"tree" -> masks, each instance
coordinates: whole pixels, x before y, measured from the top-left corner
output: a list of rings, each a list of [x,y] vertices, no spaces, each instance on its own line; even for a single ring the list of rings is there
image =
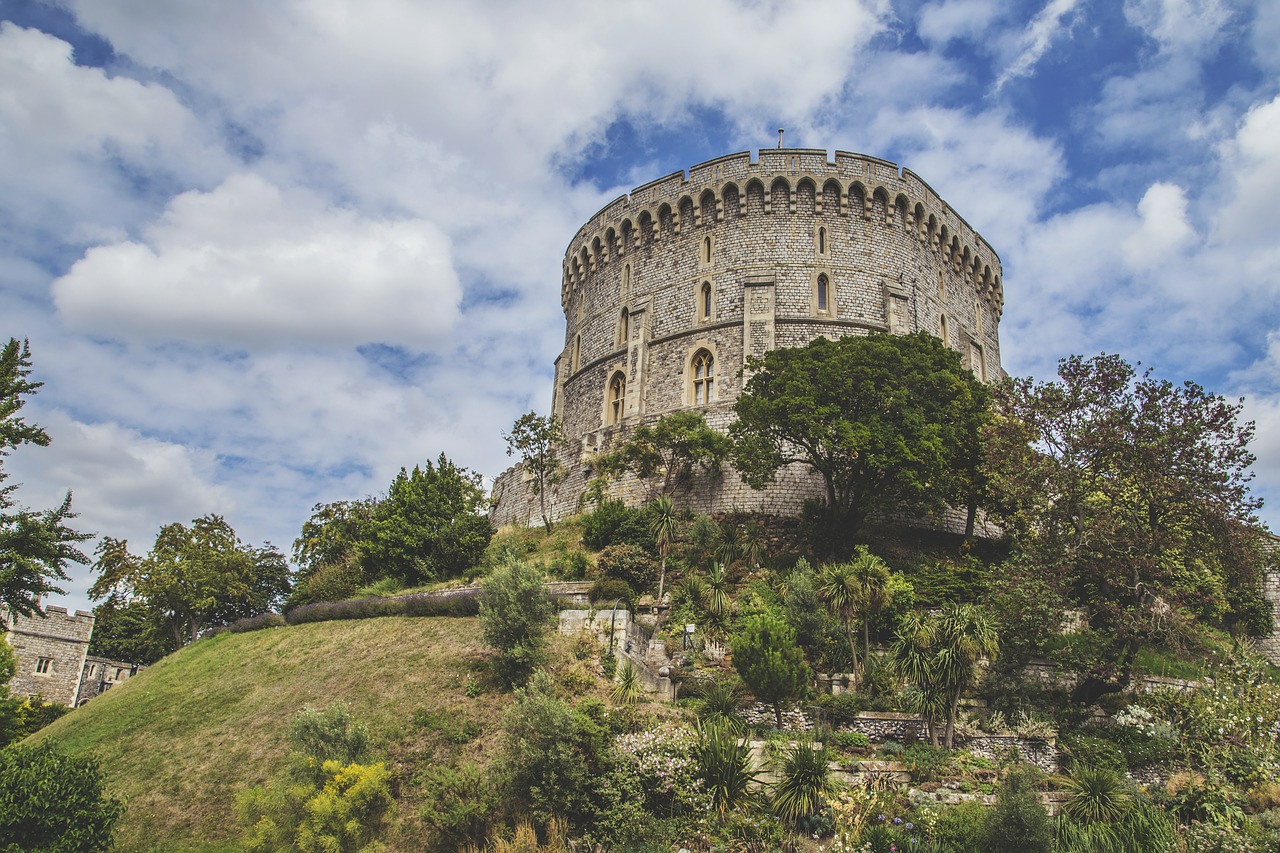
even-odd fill
[[[63,755],[47,743],[32,747],[16,745],[0,750],[0,849],[65,853],[90,853],[110,849],[115,825],[124,812],[124,804],[105,794],[103,776],[96,760],[92,756],[74,757]]]
[[[993,853],[1050,853],[1054,848],[1054,830],[1052,821],[1044,805],[1040,802],[1035,789],[1035,769],[1025,765],[1012,767],[998,790],[995,806],[986,817],[983,850]]]
[[[871,514],[923,513],[937,509],[954,493],[964,428],[985,404],[979,382],[961,366],[958,354],[929,334],[851,336],[834,341],[820,338],[801,348],[774,350],[748,364],[753,373],[735,407],[738,420],[731,428],[736,466],[750,486],[764,489],[782,467],[802,463],[821,477],[825,488],[826,526],[838,551],[850,545]]]
[[[313,602],[339,600],[350,597],[369,580],[360,553],[360,545],[370,537],[373,517],[377,502],[373,497],[359,500],[315,504],[309,519],[303,524],[300,535],[293,543],[293,558],[298,567],[295,587],[285,607],[292,607]]]
[[[741,633],[733,639],[733,664],[743,681],[757,698],[773,706],[777,728],[782,728],[782,703],[803,693],[809,682],[809,670],[804,661],[803,652],[796,643],[795,630],[783,620],[766,614],[761,614],[749,618]]]
[[[728,437],[708,426],[701,412],[679,411],[662,417],[653,425],[642,424],[635,427],[627,439],[611,450],[598,455],[591,463],[596,471],[607,476],[619,476],[629,472],[647,483],[651,495],[672,495],[678,490],[689,485],[699,470],[717,473],[732,449]]]
[[[428,462],[425,468],[415,467],[411,473],[402,469],[390,486],[387,496],[375,507],[369,535],[360,545],[361,556],[370,576],[395,578],[409,585],[454,577],[477,565],[494,532],[483,510],[485,499],[479,475],[455,465],[442,454],[435,464]]]
[[[1086,703],[1129,684],[1136,655],[1145,643],[1177,641],[1184,627],[1196,619],[1225,627],[1259,630],[1257,593],[1262,565],[1261,529],[1254,514],[1261,503],[1249,493],[1253,423],[1240,423],[1241,402],[1231,403],[1190,382],[1180,386],[1142,374],[1115,355],[1086,359],[1076,356],[1060,361],[1057,380],[1038,384],[1029,379],[1008,380],[994,388],[995,416],[986,433],[987,462],[992,482],[992,511],[1010,533],[1029,568],[1061,583],[1065,593],[1088,613],[1090,627],[1106,640],[1107,650],[1098,663],[1084,672],[1075,698]]]
[[[69,563],[87,564],[90,560],[76,545],[90,537],[71,528],[68,523],[77,516],[71,510],[71,495],[69,491],[58,508],[38,511],[18,507],[11,498],[18,484],[7,485],[3,462],[11,451],[21,445],[47,446],[51,439],[37,424],[28,423],[17,414],[25,404],[24,397],[34,393],[43,383],[29,381],[31,362],[29,344],[11,338],[0,350],[0,603],[17,613],[28,616],[41,612],[40,601],[45,595],[65,593],[56,583],[69,579],[66,570]]]
[[[999,646],[993,622],[986,613],[974,605],[966,603],[949,603],[940,610],[923,617],[916,615],[908,619],[897,635],[891,651],[900,673],[915,684],[919,697],[918,705],[928,721],[933,745],[938,743],[935,722],[938,716],[945,716],[945,745],[949,749],[954,746],[955,717],[962,691],[972,685],[977,673],[977,664],[983,659],[995,659]]]
[[[541,517],[546,531],[551,533],[552,527],[546,508],[546,490],[560,484],[564,475],[563,466],[555,454],[555,449],[564,439],[560,422],[554,415],[544,417],[530,411],[516,420],[510,434],[505,435],[508,456],[519,454],[524,470],[531,478],[529,482],[533,493],[539,497]]]
[[[509,686],[521,686],[536,666],[542,661],[546,630],[555,613],[555,607],[545,591],[541,570],[530,564],[510,558],[485,579],[480,600],[479,611],[483,637],[488,644],[497,650],[495,669],[499,679]]]
[[[269,543],[258,549],[243,543],[222,516],[210,515],[194,520],[189,527],[177,522],[162,527],[149,554],[143,559],[129,553],[126,541],[105,537],[96,550],[98,559],[93,568],[99,575],[90,589],[89,596],[119,608],[137,600],[145,606],[157,631],[167,634],[176,648],[194,641],[204,630],[268,611],[279,603],[290,588],[290,573],[284,556]]]
[[[668,495],[661,495],[651,504],[650,529],[661,559],[658,596],[658,602],[662,601],[665,585],[666,560],[672,545],[676,539],[678,531],[677,519],[673,503]]]

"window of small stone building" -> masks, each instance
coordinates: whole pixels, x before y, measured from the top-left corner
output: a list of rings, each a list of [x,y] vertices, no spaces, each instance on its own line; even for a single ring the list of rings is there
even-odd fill
[[[47,675],[51,673],[52,663],[52,659],[45,657],[38,657],[36,663],[35,674],[40,675]]]
[[[97,670],[96,664],[90,664],[89,666],[87,675],[91,678],[96,675],[96,668]]]
[[[620,423],[625,410],[625,396],[626,382],[624,374],[619,371],[612,376],[607,390],[606,421],[607,425],[614,425]]]
[[[699,288],[697,316],[699,321],[703,322],[713,320],[714,306],[714,297],[712,285],[709,281],[704,281]]]
[[[698,406],[707,405],[713,401],[715,376],[714,356],[707,349],[699,349],[692,358],[690,372],[691,376],[692,404]]]

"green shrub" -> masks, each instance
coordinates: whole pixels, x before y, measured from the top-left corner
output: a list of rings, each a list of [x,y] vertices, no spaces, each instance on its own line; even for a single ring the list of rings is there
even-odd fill
[[[615,601],[621,600],[628,608],[634,605],[636,598],[635,590],[625,581],[614,579],[604,579],[596,582],[592,587],[589,593],[589,598],[593,603],[612,607]]]
[[[934,747],[920,740],[908,747],[903,755],[903,759],[911,776],[913,783],[917,784],[937,780],[948,763],[948,752],[940,747]]]
[[[460,849],[468,842],[484,837],[500,805],[500,790],[490,775],[474,763],[467,763],[455,768],[442,765],[429,765],[415,780],[421,785],[423,803],[419,810],[419,817],[439,834],[441,840],[452,849]]]
[[[500,682],[509,686],[524,684],[530,673],[542,662],[546,630],[555,613],[554,605],[545,593],[541,570],[527,563],[511,560],[498,568],[485,580],[479,610],[482,631],[485,641],[497,651],[493,663],[495,674]]]
[[[104,793],[104,780],[96,760],[91,757],[72,757],[61,754],[47,743],[32,747],[16,745],[0,750],[0,850],[33,853],[85,853],[110,849],[115,824],[124,812],[124,804]]]
[[[1097,735],[1080,733],[1074,733],[1063,738],[1062,745],[1073,766],[1078,764],[1100,769],[1123,773],[1128,767],[1124,752],[1111,740]]]
[[[1028,766],[1015,766],[1009,772],[999,789],[995,806],[987,816],[984,836],[985,845],[982,849],[988,853],[1050,853],[1054,847],[1054,827],[1046,809],[1037,796],[1034,785],[1035,771]]]
[[[334,761],[341,765],[352,764],[364,758],[369,750],[369,728],[351,713],[349,706],[344,703],[339,703],[322,710],[307,707],[298,712],[291,724],[288,733],[289,742],[293,750],[304,760],[311,771],[318,771],[325,762]]]
[[[954,806],[942,809],[939,813],[933,832],[935,842],[939,853],[977,853],[984,850],[987,809],[977,802],[970,801]]]
[[[750,748],[740,741],[738,733],[730,726],[720,722],[707,722],[702,725],[698,742],[694,754],[702,773],[705,786],[711,796],[713,806],[722,819],[749,801],[750,787],[756,783],[755,775],[750,769]]]
[[[602,550],[597,561],[596,570],[604,579],[625,581],[632,589],[639,591],[649,590],[657,583],[659,564],[648,551],[627,543],[622,543],[608,546]]]
[[[867,748],[869,745],[869,740],[865,734],[855,731],[841,731],[833,734],[830,739],[830,744],[835,748],[841,750],[854,750]]]
[[[833,726],[848,722],[856,718],[866,705],[866,698],[854,692],[847,692],[838,695],[820,694],[817,698],[817,703],[819,707]]]
[[[583,516],[583,545],[593,551],[599,551],[612,545],[629,544],[651,550],[653,543],[652,536],[649,532],[644,512],[638,509],[630,509],[619,499],[605,498],[598,502],[593,510]]]

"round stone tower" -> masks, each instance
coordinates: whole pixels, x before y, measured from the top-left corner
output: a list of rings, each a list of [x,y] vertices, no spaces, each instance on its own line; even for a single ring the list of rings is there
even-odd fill
[[[856,154],[803,149],[763,149],[754,161],[748,152],[721,157],[639,187],[600,210],[576,233],[566,252],[560,296],[566,319],[565,348],[556,360],[552,410],[564,423],[566,478],[547,499],[555,517],[571,514],[591,476],[587,461],[635,425],[684,408],[702,411],[712,426],[723,430],[733,421],[732,405],[743,389],[745,360],[774,348],[802,346],[818,336],[926,331],[940,336],[981,380],[1001,375],[998,329],[1003,303],[1001,266],[993,249],[918,176],[887,161]],[[683,504],[704,512],[735,509],[793,514],[806,498],[822,494],[817,482],[806,470],[787,471],[770,490],[754,492],[731,471],[681,497]],[[524,523],[538,516],[538,503],[518,465],[494,481],[494,523]],[[622,481],[613,491],[631,502],[645,499],[638,484]]]

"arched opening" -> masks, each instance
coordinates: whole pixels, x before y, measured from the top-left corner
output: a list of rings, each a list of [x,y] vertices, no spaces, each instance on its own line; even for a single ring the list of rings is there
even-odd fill
[[[827,251],[826,244],[826,231],[825,227],[820,227],[818,230],[818,250],[819,254],[825,255]]]
[[[606,425],[615,425],[620,423],[625,411],[626,381],[624,374],[620,371],[614,373],[608,385],[606,401]]]
[[[623,308],[620,315],[618,326],[616,344],[621,347],[627,345],[630,336],[629,319],[629,313],[627,309]]]
[[[703,262],[709,265],[712,261],[712,241],[709,236],[704,238],[703,245]]]
[[[715,367],[713,354],[705,349],[700,349],[695,353],[691,362],[692,396],[692,405],[701,406],[710,404],[714,398]]]
[[[707,321],[713,318],[713,289],[709,281],[704,281],[699,288],[698,299],[698,319],[701,321]]]
[[[825,312],[829,311],[829,278],[824,274],[820,274],[817,279],[816,304],[818,312]]]
[[[581,349],[581,334],[575,336],[570,359],[570,374],[575,373],[580,369]]]

